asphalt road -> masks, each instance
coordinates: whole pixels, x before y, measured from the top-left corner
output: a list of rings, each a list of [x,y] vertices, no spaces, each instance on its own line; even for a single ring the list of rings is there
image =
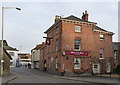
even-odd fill
[[[11,72],[17,75],[17,78],[9,82],[8,81],[9,85],[14,85],[14,83],[18,83],[19,85],[23,84],[21,85],[25,84],[26,85],[28,82],[29,84],[30,85],[31,85],[31,83],[35,85],[38,84],[39,85],[40,83],[44,83],[45,85],[45,83],[50,85],[51,83],[52,85],[55,84],[57,85],[57,84],[61,85],[68,84],[66,85],[70,84],[69,85],[71,84],[72,85],[73,83],[77,85],[77,84],[80,85],[101,85],[99,84],[92,83],[80,81],[71,80],[61,79],[58,77],[57,78],[52,75],[48,73],[42,72],[38,70],[31,69],[20,67],[13,67],[15,68],[11,68]]]

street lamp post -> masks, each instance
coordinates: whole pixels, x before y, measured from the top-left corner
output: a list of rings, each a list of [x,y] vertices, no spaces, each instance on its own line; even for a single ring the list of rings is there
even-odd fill
[[[3,58],[3,34],[4,22],[4,9],[13,9],[22,10],[20,8],[14,7],[2,7],[2,43],[1,47],[2,45],[1,50],[1,77],[3,73],[3,68],[2,64]]]

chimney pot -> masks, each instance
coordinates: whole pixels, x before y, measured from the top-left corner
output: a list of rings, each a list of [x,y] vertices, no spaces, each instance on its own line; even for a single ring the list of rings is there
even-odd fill
[[[84,11],[83,14],[84,16]]]
[[[83,13],[82,20],[87,21],[88,21],[88,17],[87,10],[85,11],[85,15],[83,11]]]
[[[87,10],[86,9],[85,14],[87,14]]]
[[[60,20],[58,19],[61,19],[61,16],[56,15],[55,18],[55,23]]]

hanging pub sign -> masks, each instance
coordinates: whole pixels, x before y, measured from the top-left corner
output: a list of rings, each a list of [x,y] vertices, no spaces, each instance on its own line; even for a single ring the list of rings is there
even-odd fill
[[[50,45],[50,39],[46,39],[46,45]]]
[[[78,51],[65,51],[65,55],[73,55],[84,56],[88,56],[88,52]]]

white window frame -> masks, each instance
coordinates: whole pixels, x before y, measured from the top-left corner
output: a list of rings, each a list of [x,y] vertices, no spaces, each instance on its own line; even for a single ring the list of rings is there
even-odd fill
[[[114,59],[117,59],[117,50],[115,50],[114,53]]]
[[[75,32],[81,32],[81,26],[79,25],[75,25]]]
[[[58,58],[56,56],[56,64],[55,68],[58,69]]]
[[[99,56],[101,56],[101,53],[102,55],[102,57],[98,57],[100,58],[98,59],[104,59],[104,49],[102,48],[99,49],[103,51],[103,54],[100,52],[100,55]]]
[[[109,73],[111,72],[111,65],[112,64],[108,63],[107,64],[106,72]]]
[[[57,34],[59,29],[57,25],[56,30],[56,34]]]
[[[81,68],[80,64],[81,62],[79,57],[75,57],[74,60],[74,69],[80,69]],[[79,62],[76,62],[76,58],[77,60]]]
[[[100,73],[100,64],[96,63],[93,64],[93,73]],[[94,69],[95,65],[97,65],[97,68],[95,68]]]
[[[51,61],[53,64],[54,59],[55,58],[51,57]]]
[[[104,40],[104,35],[100,34],[100,40]]]
[[[79,39],[75,39],[74,41],[74,50],[79,51],[81,50],[81,40]],[[80,40],[80,43],[78,44],[75,43],[75,40]],[[75,46],[78,45],[79,45],[79,49],[76,49]]]

